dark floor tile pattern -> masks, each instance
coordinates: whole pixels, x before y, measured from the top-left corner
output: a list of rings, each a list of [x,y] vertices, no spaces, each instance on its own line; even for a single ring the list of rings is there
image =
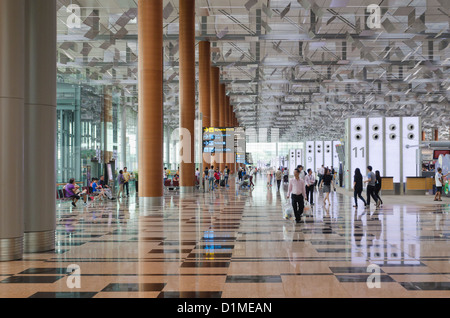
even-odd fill
[[[319,197],[309,216],[303,217],[302,223],[296,225],[281,218],[281,207],[286,189],[282,188],[280,196],[275,189],[266,190],[265,179],[261,178],[254,191],[237,192],[234,188],[206,193],[196,193],[186,200],[177,193],[168,194],[165,199],[165,209],[147,209],[143,216],[137,199],[133,197],[73,209],[66,202],[58,206],[57,250],[20,261],[17,269],[6,268],[0,271],[1,281],[0,288],[22,284],[33,286],[48,286],[68,275],[65,266],[76,263],[89,270],[81,273],[82,277],[104,280],[104,287],[82,292],[35,292],[30,297],[69,298],[95,297],[98,293],[111,294],[151,292],[161,298],[204,298],[211,297],[257,295],[268,286],[282,285],[287,296],[289,288],[301,288],[290,279],[313,279],[311,290],[321,285],[328,286],[330,277],[343,286],[359,286],[351,297],[364,297],[369,294],[364,284],[370,276],[366,266],[373,264],[380,265],[381,283],[399,286],[412,297],[431,291],[448,292],[450,280],[449,253],[442,244],[448,241],[450,220],[448,216],[450,209],[447,205],[413,206],[390,205],[379,209],[352,209],[352,199],[338,193],[331,193],[333,203],[331,207],[323,207]],[[167,285],[166,279],[194,279],[196,283],[190,291],[165,290]],[[403,282],[399,278],[407,278],[416,275],[427,279],[426,274],[440,282]],[[255,286],[252,290],[235,289],[240,284]],[[121,277],[128,280],[126,284],[106,280]],[[152,282],[133,281],[141,277],[152,277]],[[318,292],[314,297],[327,296]],[[272,294],[261,294],[268,298]],[[421,250],[428,252],[421,256]]]

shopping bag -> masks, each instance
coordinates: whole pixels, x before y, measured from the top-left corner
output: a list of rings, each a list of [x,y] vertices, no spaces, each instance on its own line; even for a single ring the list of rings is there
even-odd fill
[[[307,201],[305,201],[304,204],[304,212],[309,212],[311,210],[311,206],[309,202]]]
[[[288,200],[287,202],[283,204],[283,208],[282,210],[283,214],[283,218],[287,220],[291,219],[293,217],[294,213],[292,205]]]

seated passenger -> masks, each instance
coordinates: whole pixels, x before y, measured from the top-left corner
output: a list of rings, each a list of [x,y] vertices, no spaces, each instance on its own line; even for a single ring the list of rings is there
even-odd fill
[[[64,188],[66,192],[66,197],[72,199],[72,204],[75,208],[76,207],[76,203],[81,197],[82,195],[84,203],[86,206],[87,204],[87,192],[85,191],[80,191],[80,187],[75,183],[75,179],[71,178],[69,181],[69,183],[64,186]]]

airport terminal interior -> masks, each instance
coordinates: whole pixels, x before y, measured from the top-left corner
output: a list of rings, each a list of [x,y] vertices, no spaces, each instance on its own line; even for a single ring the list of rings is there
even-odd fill
[[[0,0],[0,298],[450,298],[450,0]]]

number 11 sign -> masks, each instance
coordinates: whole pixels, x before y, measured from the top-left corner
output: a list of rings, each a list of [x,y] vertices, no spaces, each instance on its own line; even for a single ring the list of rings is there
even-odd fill
[[[350,161],[351,164],[349,174],[353,176],[355,169],[358,168],[360,169],[363,176],[366,176],[367,162],[367,153],[366,136],[367,132],[366,125],[366,118],[351,118],[350,123]]]

